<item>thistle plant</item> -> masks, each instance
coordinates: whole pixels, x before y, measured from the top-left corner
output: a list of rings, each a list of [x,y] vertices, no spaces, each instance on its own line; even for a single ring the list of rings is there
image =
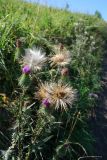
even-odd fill
[[[51,55],[50,59],[50,63],[53,69],[54,68],[56,69],[56,73],[55,80],[56,78],[58,82],[58,78],[63,79],[61,80],[67,82],[65,83],[69,82],[69,67],[71,63],[72,56],[70,52],[70,50],[69,50],[62,44],[57,44],[59,45],[54,45],[53,50],[55,54]]]
[[[0,3],[0,69],[0,93],[6,93],[0,97],[0,102],[1,108],[4,107],[12,113],[12,124],[11,121],[6,122],[7,117],[4,112],[0,113],[5,116],[3,124],[1,123],[2,119],[1,115],[0,127],[4,129],[4,131],[0,133],[0,152],[3,156],[0,155],[0,159],[11,160],[57,160],[61,159],[70,160],[89,159],[88,154],[93,152],[93,148],[89,146],[92,142],[92,137],[90,137],[86,122],[91,108],[95,103],[95,99],[98,99],[97,93],[100,79],[99,76],[101,57],[104,52],[101,48],[102,44],[101,40],[101,36],[107,39],[106,28],[107,24],[102,21],[104,20],[99,21],[96,17],[88,15],[88,16],[81,14],[74,14],[64,10],[59,10],[25,2],[20,0],[1,0]],[[29,48],[29,46],[36,46],[36,45],[40,47]],[[10,123],[11,127],[5,128]],[[102,32],[102,27],[106,31]],[[8,134],[11,132],[11,136]],[[6,146],[6,140],[8,144]],[[78,98],[77,95],[77,90],[78,92]]]
[[[25,55],[22,60],[22,66],[23,64],[22,72],[22,76],[20,77],[19,84],[21,86],[25,85],[26,87],[30,82],[30,74],[35,73],[39,70],[39,71],[41,70],[43,66],[46,61],[45,53],[42,53],[41,49],[34,48],[32,49],[26,49],[25,51]]]
[[[51,142],[53,137],[57,137],[55,140],[55,145],[57,148],[58,138],[61,133],[61,125],[64,123],[62,118],[62,114],[66,116],[67,113],[72,110],[73,105],[75,101],[77,98],[77,91],[69,84],[60,77],[64,77],[68,76],[69,69],[68,68],[69,63],[70,65],[71,60],[71,56],[69,51],[65,49],[66,48],[62,45],[61,45],[57,53],[49,58],[49,63],[51,60],[51,64],[48,70],[49,73],[51,69],[52,70],[56,70],[56,75],[55,74],[51,76],[51,79],[44,83],[40,77],[43,68],[48,58],[44,55],[46,54],[41,51],[41,49],[35,48],[31,49],[27,49],[25,50],[25,54],[23,57],[19,62],[21,63],[22,70],[22,74],[20,78],[19,79],[19,84],[22,88],[23,93],[22,93],[20,98],[19,101],[19,108],[15,126],[16,126],[14,130],[13,131],[13,136],[11,145],[6,152],[5,151],[4,157],[12,158],[19,157],[17,158],[22,159],[29,160],[33,155],[33,157],[37,157],[36,159],[42,158],[40,157],[44,156],[43,152],[44,148],[44,143],[49,143]],[[28,106],[27,108],[23,107],[24,100],[25,94],[26,96],[27,89],[32,82],[32,77],[38,75],[39,83],[40,84],[37,83],[35,87],[35,103],[33,106],[33,108]],[[36,107],[36,103],[40,104],[34,111],[34,107]],[[32,116],[32,112],[35,113],[36,119]],[[54,77],[57,77],[54,82]],[[58,117],[58,113],[60,114],[59,119]],[[54,133],[52,136],[52,132]],[[59,72],[60,70],[60,74],[58,72]],[[27,141],[28,138],[28,143]]]

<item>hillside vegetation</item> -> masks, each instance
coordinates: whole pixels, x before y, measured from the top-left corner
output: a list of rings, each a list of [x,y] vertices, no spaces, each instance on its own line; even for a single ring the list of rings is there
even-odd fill
[[[102,88],[100,77],[101,71],[101,65],[104,53],[106,52],[107,32],[107,23],[103,20],[95,16],[78,13],[72,13],[65,9],[57,9],[29,3],[19,0],[0,0],[0,153],[1,159],[6,160],[79,160],[88,156],[94,155],[94,150],[93,145],[95,140],[93,138],[87,124],[88,120],[93,116],[93,111],[97,101],[99,92]],[[45,53],[41,57],[41,53]]]

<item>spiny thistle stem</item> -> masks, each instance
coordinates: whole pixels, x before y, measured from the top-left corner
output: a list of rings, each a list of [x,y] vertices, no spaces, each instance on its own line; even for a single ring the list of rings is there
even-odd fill
[[[58,141],[58,137],[60,133],[60,127],[61,123],[59,123],[58,128],[57,136],[56,141],[57,142]],[[63,112],[61,112],[61,116],[60,114],[58,122],[61,122],[63,114]]]
[[[46,125],[50,123],[54,122],[54,118],[51,114],[48,110],[46,110],[48,109],[43,106],[42,105],[38,112],[38,117],[37,124],[34,130],[34,132],[32,138],[32,143],[35,143],[39,135],[42,133],[43,129],[45,129]]]
[[[20,98],[19,110],[18,123],[18,137],[19,135],[18,142],[18,146],[19,158],[22,159],[22,141],[20,135],[21,132],[22,134],[23,130],[21,125],[22,123],[22,112],[23,100],[25,93],[25,89],[23,89],[23,92]]]
[[[68,142],[70,137],[71,137],[73,131],[77,123],[78,119],[80,115],[80,112],[78,112],[76,118],[74,118],[74,122],[72,122],[72,123],[68,137],[66,141],[67,142]]]

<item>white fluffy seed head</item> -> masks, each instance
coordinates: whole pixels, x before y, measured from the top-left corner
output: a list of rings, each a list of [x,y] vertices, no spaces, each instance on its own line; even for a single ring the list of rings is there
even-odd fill
[[[25,52],[25,56],[23,58],[23,63],[24,65],[28,65],[31,69],[33,71],[41,70],[43,66],[47,59],[45,56],[45,53],[42,52],[41,49],[35,48],[31,49],[26,49]]]

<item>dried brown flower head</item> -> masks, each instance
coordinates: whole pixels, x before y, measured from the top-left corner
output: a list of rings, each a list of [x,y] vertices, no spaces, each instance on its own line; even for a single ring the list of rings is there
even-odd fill
[[[59,83],[53,83],[47,84],[49,83],[41,84],[37,93],[37,98],[41,100],[46,99],[48,99],[50,104],[50,106],[56,107],[54,108],[57,109],[61,108],[61,110],[67,110],[69,105],[71,107],[73,103],[76,98],[76,90],[75,90],[70,86],[67,84],[66,85],[61,82],[57,82]]]
[[[64,66],[69,64],[71,60],[71,56],[69,51],[65,48],[61,49],[60,46],[55,46],[54,48],[56,49],[54,49],[56,54],[54,55],[50,58],[51,63],[52,67],[53,65]]]

